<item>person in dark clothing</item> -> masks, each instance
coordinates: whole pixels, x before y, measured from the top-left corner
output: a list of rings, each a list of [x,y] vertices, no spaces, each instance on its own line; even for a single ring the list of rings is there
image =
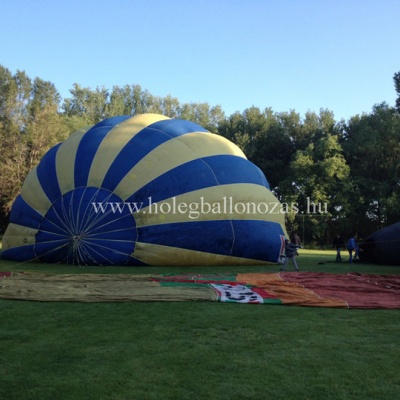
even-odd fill
[[[341,255],[341,251],[344,249],[345,245],[345,244],[343,240],[340,235],[339,233],[335,238],[333,242],[333,246],[335,247],[337,252],[336,257],[336,262],[341,262],[342,260]]]
[[[293,265],[294,265],[296,271],[300,271],[299,270],[296,259],[296,252],[297,250],[300,246],[290,242],[287,238],[285,241],[285,257],[281,271],[285,271],[289,260],[291,260]]]
[[[300,238],[295,231],[293,231],[290,238],[291,243],[292,243],[300,248],[302,246]],[[300,255],[299,254],[296,248],[296,255]]]

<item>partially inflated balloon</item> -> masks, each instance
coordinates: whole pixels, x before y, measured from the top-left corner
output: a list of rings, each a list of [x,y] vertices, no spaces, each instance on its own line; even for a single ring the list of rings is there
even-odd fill
[[[87,265],[252,265],[278,261],[282,252],[284,232],[284,217],[278,201],[271,192],[267,181],[261,170],[249,161],[238,147],[223,137],[209,132],[193,122],[168,118],[158,114],[143,114],[134,117],[124,116],[107,119],[88,130],[77,131],[62,143],[49,150],[37,167],[30,172],[12,208],[9,225],[3,238],[3,258],[22,261],[32,260]]]
[[[360,245],[362,252],[360,252],[360,260],[367,262],[371,262],[379,264],[400,266],[400,254],[399,250],[400,242],[400,222],[377,231],[368,236]]]

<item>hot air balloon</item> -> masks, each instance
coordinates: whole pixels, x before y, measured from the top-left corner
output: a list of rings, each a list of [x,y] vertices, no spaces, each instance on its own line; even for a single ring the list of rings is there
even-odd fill
[[[286,233],[280,203],[270,190],[266,177],[257,166],[250,162],[236,145],[221,136],[211,133],[196,123],[155,114],[143,114],[135,116],[120,116],[107,119],[90,128],[77,131],[66,140],[49,150],[38,165],[28,175],[10,213],[10,221],[3,238],[2,258],[21,261],[36,260],[43,262],[85,265],[251,265],[279,262]]]
[[[377,231],[368,236],[359,246],[362,251],[360,254],[360,260],[367,262],[371,262],[379,264],[400,266],[400,255],[399,251],[400,243],[400,222]]]

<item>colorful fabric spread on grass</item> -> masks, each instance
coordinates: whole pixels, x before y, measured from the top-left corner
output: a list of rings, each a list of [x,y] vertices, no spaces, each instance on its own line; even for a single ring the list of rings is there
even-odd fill
[[[384,308],[393,309],[400,308],[400,275],[373,275],[353,273],[341,274],[302,272],[223,274],[174,274],[144,275],[122,274],[49,274],[26,272],[0,272],[0,299],[10,299],[40,301],[73,301],[86,302],[139,301],[211,301],[215,302],[326,307],[380,309]]]

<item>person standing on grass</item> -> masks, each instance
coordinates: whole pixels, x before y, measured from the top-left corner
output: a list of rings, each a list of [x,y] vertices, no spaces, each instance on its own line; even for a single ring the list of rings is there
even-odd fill
[[[296,271],[299,271],[298,265],[296,259],[296,253],[297,249],[301,246],[290,242],[288,239],[285,239],[285,256],[283,264],[281,271],[285,271],[289,260],[291,260],[291,261],[294,266]]]
[[[333,242],[333,246],[335,247],[337,252],[336,257],[336,262],[340,262],[342,261],[341,254],[341,250],[343,250],[345,246],[345,244],[340,234],[339,235],[338,233]]]
[[[360,249],[359,248],[355,238],[355,235],[351,235],[347,245],[347,249],[349,253],[349,263],[353,263],[353,260],[356,260],[358,259]],[[354,259],[352,255],[353,251],[355,252]]]
[[[290,241],[299,248],[302,246],[300,238],[294,230],[291,235]],[[299,255],[297,250],[296,248],[295,254],[298,255]]]

